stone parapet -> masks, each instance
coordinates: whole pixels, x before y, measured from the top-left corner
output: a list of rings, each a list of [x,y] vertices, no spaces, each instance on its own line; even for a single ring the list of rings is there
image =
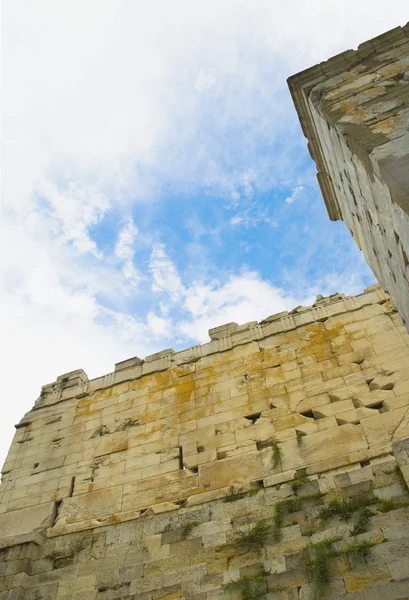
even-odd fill
[[[241,325],[229,323],[209,330],[210,343],[194,346],[178,352],[168,349],[148,356],[143,359],[136,357],[124,360],[115,365],[115,372],[90,380],[82,369],[58,376],[56,382],[43,386],[41,394],[34,407],[36,409],[75,397],[80,398],[88,393],[108,387],[115,384],[143,377],[149,374],[162,371],[176,365],[180,366],[194,363],[201,358],[229,350],[250,342],[262,340],[276,334],[283,333],[314,322],[323,322],[330,317],[359,309],[364,306],[389,301],[389,295],[383,291],[380,285],[376,284],[366,289],[362,294],[348,298],[341,294],[335,294],[326,298],[318,296],[315,305],[307,307],[298,306],[290,312],[286,311],[268,316],[259,323],[254,321]]]

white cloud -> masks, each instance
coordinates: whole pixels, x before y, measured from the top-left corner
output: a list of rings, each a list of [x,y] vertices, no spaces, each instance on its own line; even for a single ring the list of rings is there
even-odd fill
[[[169,296],[171,301],[176,302],[184,293],[184,289],[180,277],[174,264],[167,255],[163,244],[158,243],[153,246],[150,262],[150,269],[152,276],[152,291],[157,292],[164,292]]]
[[[139,232],[134,223],[132,217],[129,217],[126,222],[120,230],[118,235],[118,239],[114,251],[115,255],[122,263],[122,270],[125,277],[133,287],[139,284],[141,277],[134,264],[134,258],[135,254],[134,243]]]
[[[249,271],[236,275],[232,275],[224,282],[215,282],[207,285],[200,283],[192,285],[186,292],[185,306],[189,314],[189,318],[183,320],[177,325],[177,329],[192,339],[197,338],[202,342],[208,341],[208,329],[233,321],[241,324],[249,321],[260,320],[270,315],[293,307],[301,302],[265,281],[255,272]],[[311,303],[312,298],[303,298],[304,302]]]
[[[287,204],[291,204],[300,197],[300,196],[305,188],[301,185],[296,187],[295,187],[292,192],[291,195],[286,198],[285,201]]]

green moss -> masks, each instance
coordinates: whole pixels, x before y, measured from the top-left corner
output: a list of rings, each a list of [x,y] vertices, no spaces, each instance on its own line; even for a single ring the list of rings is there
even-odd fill
[[[236,538],[238,543],[242,545],[262,546],[267,538],[271,532],[271,524],[267,520],[263,519],[258,521],[251,527],[249,531],[245,532],[238,532]]]
[[[236,590],[240,591],[242,600],[260,600],[265,597],[267,590],[267,582],[266,577],[268,573],[264,571],[258,575],[244,576],[237,580],[224,585],[222,586],[226,590]]]

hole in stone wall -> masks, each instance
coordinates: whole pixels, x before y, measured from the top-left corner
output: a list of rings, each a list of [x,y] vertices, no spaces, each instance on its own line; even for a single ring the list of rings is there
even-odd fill
[[[103,425],[100,425],[94,432],[91,437],[90,439],[92,439],[96,437],[105,436],[103,435],[108,435],[110,432],[107,426]]]
[[[394,234],[396,243],[399,244],[400,240],[400,238],[398,234],[397,234],[395,230]]]
[[[367,209],[366,211],[366,214],[369,222],[372,227],[373,225],[373,221],[370,213]]]
[[[47,425],[52,424],[58,422],[60,422],[62,420],[62,416],[61,415],[45,423]]]
[[[392,258],[393,256],[390,250],[388,248],[388,252],[389,258]]]
[[[256,444],[257,450],[261,450],[266,448],[276,446],[277,444],[276,440],[272,438],[271,438],[267,440],[260,440],[256,442]]]
[[[221,452],[217,452],[217,460],[222,460],[226,458],[227,456],[227,452],[225,451],[219,451]]]
[[[306,411],[300,412],[299,414],[305,417],[310,418],[315,420],[315,418],[314,414],[312,410],[308,410]]]
[[[70,486],[69,490],[68,497],[72,497],[73,495],[75,483],[75,477],[72,477],[71,479]]]
[[[51,443],[52,447],[59,447],[61,442],[62,438],[56,438],[54,439],[53,439]]]
[[[375,404],[370,407],[372,409],[377,410],[380,412],[386,412],[387,410],[383,403],[384,402],[380,402],[376,404]]]
[[[257,413],[250,415],[243,417],[248,420],[252,421],[252,422],[254,425],[261,416],[261,412]]]
[[[263,479],[257,479],[259,480],[255,480],[250,483],[251,487],[256,488],[263,488],[264,486],[264,484]]]
[[[393,390],[395,386],[396,385],[392,382],[388,382],[390,383],[385,384],[382,386],[381,387],[382,390]]]
[[[35,462],[37,463],[34,463],[33,468],[35,469],[39,466],[39,462]]]
[[[218,436],[222,435],[222,432],[221,431],[216,429],[215,431],[215,435]]]
[[[402,251],[404,266],[406,270],[408,266],[409,265],[409,261],[407,256],[405,252],[402,247]]]
[[[370,466],[370,460],[362,460],[364,461],[360,461],[360,466],[363,467]]]
[[[360,358],[362,359],[358,359],[354,361],[354,364],[360,365],[364,362],[365,358]]]
[[[183,458],[183,451],[182,446],[179,446],[179,469],[182,470],[184,469]]]
[[[59,500],[54,502],[53,508],[51,516],[51,522],[50,526],[53,527],[55,524],[59,514],[63,500]]]
[[[202,445],[197,445],[197,452],[199,453],[203,453],[205,451],[205,447]]]
[[[189,470],[193,473],[197,474],[199,470],[199,467],[197,466],[192,466],[194,467],[189,467]]]

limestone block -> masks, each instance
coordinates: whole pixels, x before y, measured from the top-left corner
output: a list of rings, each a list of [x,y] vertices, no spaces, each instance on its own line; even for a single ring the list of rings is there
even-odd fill
[[[228,459],[220,460],[215,463],[202,466],[199,473],[199,484],[201,488],[208,483],[210,489],[222,488],[230,486],[235,482],[248,481],[257,478],[263,474],[266,470],[263,464],[260,452],[255,452]]]
[[[149,507],[149,508],[146,512],[147,515],[156,514],[160,514],[172,511],[177,510],[181,507],[177,504],[173,504],[169,502],[165,502],[157,504],[156,504]]]
[[[312,409],[313,414],[317,418],[329,417],[341,414],[346,411],[351,411],[355,409],[355,407],[351,399],[342,401],[332,402],[328,404],[321,405],[318,409]]]
[[[99,518],[117,512],[121,509],[122,497],[122,486],[118,486],[113,488],[96,491],[89,491],[88,493],[64,499],[56,521],[57,526],[67,523],[72,523],[92,518],[98,519]]]
[[[361,406],[365,406],[370,408],[377,405],[384,401],[394,397],[394,394],[392,390],[381,390],[377,389],[365,394],[358,394],[355,398],[356,407]]]
[[[50,525],[52,515],[54,506],[53,503],[48,503],[31,507],[18,510],[0,514],[0,526],[1,538],[17,536],[45,528]]]
[[[365,407],[359,407],[359,408],[349,411],[342,412],[341,414],[337,415],[337,421],[339,425],[348,423],[359,424],[361,420],[372,416],[379,411],[378,410]]]
[[[302,445],[298,445],[297,441],[283,443],[281,449],[281,463],[283,471],[301,467],[313,463],[325,460],[329,461],[333,458],[339,455],[344,456],[353,451],[367,448],[368,444],[360,426],[348,424],[333,429],[308,435],[303,438]]]
[[[364,434],[370,446],[384,442],[391,441],[397,429],[401,423],[407,411],[407,408],[401,408],[392,411],[379,414],[361,420],[361,424]]]
[[[343,577],[346,589],[349,592],[370,588],[378,584],[385,584],[391,581],[391,575],[386,565],[383,569],[376,569],[376,570],[368,568],[357,572],[350,572],[344,573]]]

